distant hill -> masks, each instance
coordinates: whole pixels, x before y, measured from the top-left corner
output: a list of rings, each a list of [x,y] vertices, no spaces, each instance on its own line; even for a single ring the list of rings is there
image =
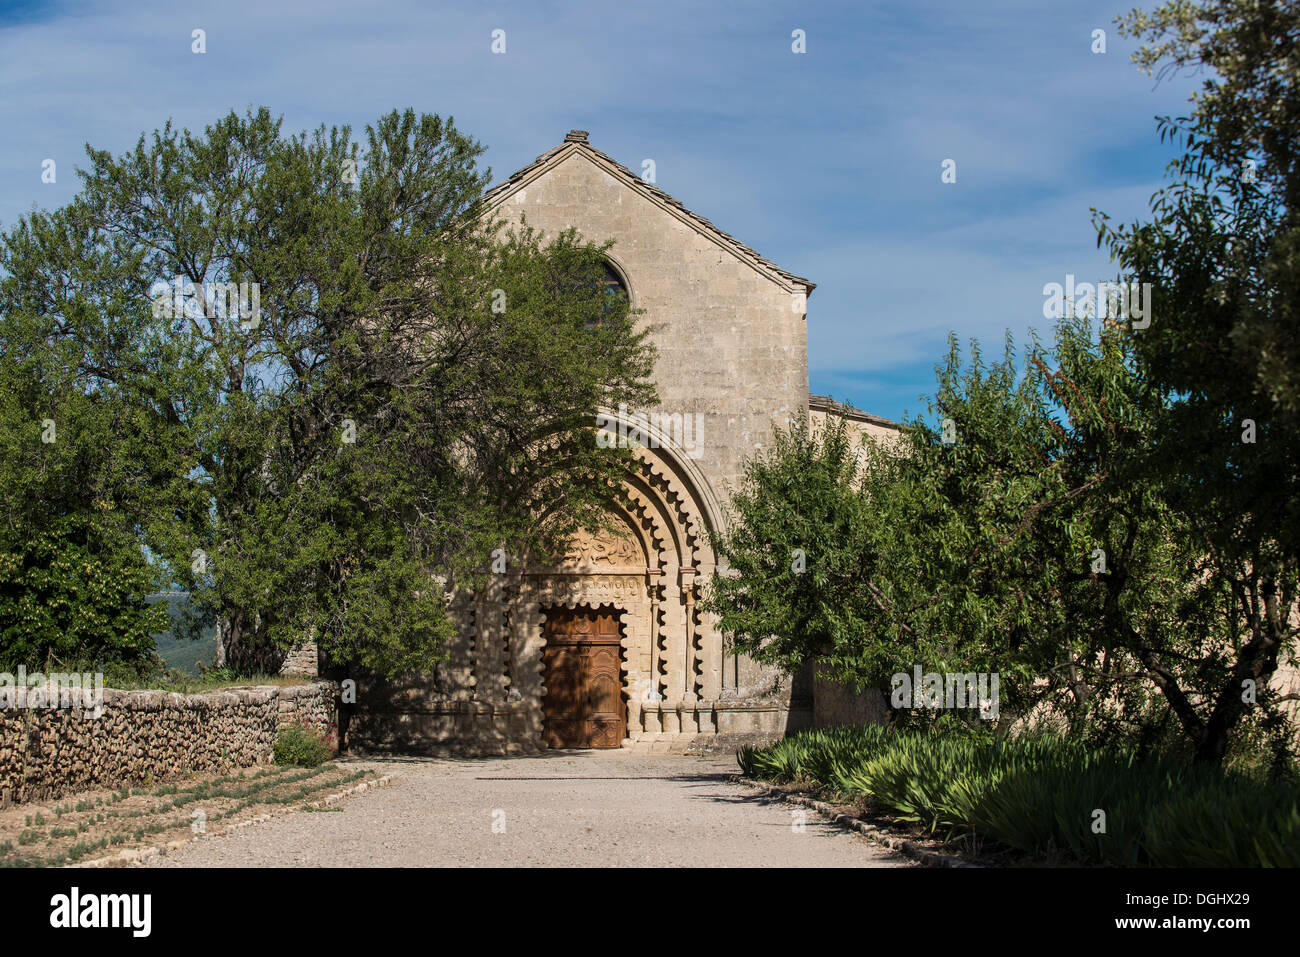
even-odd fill
[[[154,639],[158,653],[167,662],[168,666],[195,677],[200,675],[199,664],[213,665],[216,650],[215,637],[216,630],[215,625],[204,630],[202,638],[194,640],[174,637],[171,632],[155,634]],[[188,594],[169,593],[150,596],[150,603],[166,599],[172,620],[176,620],[188,600]]]

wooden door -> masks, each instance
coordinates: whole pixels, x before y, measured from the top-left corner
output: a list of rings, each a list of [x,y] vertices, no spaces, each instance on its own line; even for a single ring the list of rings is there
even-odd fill
[[[619,748],[625,735],[625,710],[622,696],[621,647],[616,610],[605,606],[599,609],[551,609],[547,613],[544,659],[546,692],[544,702],[545,738],[548,748]]]

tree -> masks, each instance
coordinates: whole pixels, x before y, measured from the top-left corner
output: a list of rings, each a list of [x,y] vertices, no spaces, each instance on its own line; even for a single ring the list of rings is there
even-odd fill
[[[141,433],[141,416],[98,389],[88,390],[61,352],[32,353],[15,348],[19,335],[6,339],[0,358],[0,668],[13,674],[20,665],[32,671],[105,671],[113,680],[153,675],[160,667],[152,635],[165,629],[165,608],[147,606],[144,598],[158,585],[135,531],[144,503],[137,490],[168,465],[162,449]],[[105,443],[104,435],[118,435],[117,443]]]
[[[1173,183],[1153,199],[1150,219],[1115,229],[1099,214],[1098,234],[1122,269],[1153,285],[1152,326],[1134,341],[1143,373],[1172,398],[1152,438],[1143,467],[1192,529],[1197,547],[1232,589],[1243,625],[1231,681],[1222,688],[1198,732],[1206,759],[1222,754],[1230,728],[1248,708],[1275,709],[1280,701],[1266,687],[1280,660],[1295,660],[1297,601],[1300,597],[1300,348],[1295,335],[1300,277],[1300,158],[1296,148],[1300,122],[1300,6],[1294,0],[1216,0],[1166,4],[1150,15],[1136,10],[1121,22],[1124,31],[1149,41],[1134,58],[1147,69],[1211,68],[1190,117],[1161,120],[1162,135],[1183,144],[1183,154],[1170,165]],[[1190,706],[1171,688],[1170,705],[1182,713]]]
[[[715,536],[714,544],[730,572],[709,582],[702,608],[719,616],[718,628],[734,637],[737,649],[792,672],[811,656],[830,663],[846,653],[856,656],[861,652],[855,640],[861,635],[860,611],[868,601],[869,579],[859,574],[861,557],[869,550],[869,515],[855,489],[861,473],[857,452],[842,422],[834,422],[822,432],[814,432],[807,423],[796,421],[786,433],[777,429],[767,453],[746,463],[745,482],[731,499],[726,532]]]
[[[1217,765],[1247,727],[1266,726],[1281,759],[1292,744],[1271,679],[1284,658],[1295,662],[1300,574],[1300,350],[1294,334],[1300,275],[1296,133],[1300,131],[1300,4],[1275,0],[1178,0],[1149,15],[1137,10],[1121,21],[1123,31],[1151,40],[1135,57],[1144,66],[1213,68],[1191,118],[1161,121],[1162,134],[1184,142],[1185,152],[1169,168],[1176,182],[1154,197],[1151,220],[1115,230],[1098,214],[1098,232],[1129,281],[1152,284],[1149,328],[1059,326],[1054,357],[1032,346],[1019,377],[1011,354],[985,371],[976,349],[966,370],[952,349],[931,410],[943,423],[938,431],[920,420],[910,423],[892,453],[876,453],[863,484],[867,505],[844,512],[864,587],[799,596],[822,617],[804,638],[786,635],[790,589],[743,555],[789,535],[769,518],[780,513],[798,475],[786,469],[787,483],[753,482],[766,505],[748,508],[748,530],[730,533],[740,574],[716,592],[724,623],[751,630],[739,640],[759,656],[831,655],[843,676],[875,682],[890,659],[1004,663],[1036,682],[1077,727],[1108,736],[1130,726],[1150,737],[1154,711],[1173,716],[1197,760]],[[746,620],[735,611],[765,606],[754,596],[765,590],[776,596],[774,607]],[[835,570],[855,565],[854,555],[821,556]],[[783,474],[783,464],[768,462],[765,474]],[[842,496],[821,496],[838,508]]]
[[[1172,399],[1142,377],[1133,359],[1134,330],[1080,318],[1059,322],[1053,351],[1032,343],[1021,362],[1009,340],[1003,360],[987,365],[976,346],[967,361],[953,342],[930,407],[935,424],[915,418],[892,443],[866,445],[858,470],[841,424],[816,437],[801,427],[779,440],[766,458],[750,463],[734,521],[719,543],[732,573],[714,582],[709,605],[743,651],[788,668],[813,657],[839,679],[884,690],[893,672],[997,672],[1006,720],[1038,708],[1059,714],[1075,733],[1106,741],[1134,740],[1155,746],[1165,723],[1156,716],[1173,714],[1189,750],[1208,762],[1222,759],[1206,732],[1222,694],[1235,689],[1242,652],[1233,639],[1241,623],[1229,582],[1203,552],[1187,519],[1166,501],[1163,488],[1149,481],[1146,449]],[[806,571],[796,575],[779,560],[793,548],[806,549]],[[1229,738],[1246,723],[1240,713],[1223,731]]]
[[[138,534],[169,579],[191,589],[198,612],[192,625],[218,619],[228,663],[244,671],[272,669],[290,645],[314,634],[327,659],[391,672],[430,664],[450,630],[442,589],[481,580],[497,547],[516,554],[547,545],[595,513],[626,466],[627,456],[596,448],[593,435],[598,405],[653,402],[653,352],[626,307],[593,295],[604,251],[569,234],[546,242],[527,229],[505,232],[480,203],[488,174],[475,166],[482,147],[436,116],[392,112],[367,129],[363,149],[345,128],[286,137],[266,109],[241,117],[232,113],[199,135],[166,127],[118,158],[91,148],[82,191],[66,208],[22,219],[0,244],[0,310],[7,328],[28,328],[38,349],[68,351],[82,374],[109,385],[115,402],[144,411],[143,432],[172,454],[169,468],[150,479]],[[543,526],[533,519],[540,499],[560,503]]]

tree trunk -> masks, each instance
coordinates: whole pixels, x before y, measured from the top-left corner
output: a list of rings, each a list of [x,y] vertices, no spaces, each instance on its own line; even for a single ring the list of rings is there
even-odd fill
[[[219,618],[217,641],[217,667],[225,667],[239,675],[277,674],[282,666],[285,655],[280,649],[270,646],[263,640],[255,622],[246,622],[243,609],[232,609]]]

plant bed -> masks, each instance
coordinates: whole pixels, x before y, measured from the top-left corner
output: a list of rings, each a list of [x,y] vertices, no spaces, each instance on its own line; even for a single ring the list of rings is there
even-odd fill
[[[0,812],[0,867],[32,867],[63,866],[108,856],[120,851],[143,848],[222,831],[229,825],[238,824],[278,808],[306,805],[375,774],[327,762],[315,768],[263,765],[223,774],[197,774],[163,785],[86,792],[39,805],[22,805]]]
[[[813,782],[803,781],[780,784],[741,775],[739,779],[750,787],[759,788],[793,803],[811,805],[821,814],[866,835],[873,840],[927,864],[960,865],[979,867],[1045,867],[1078,864],[1065,859],[1031,855],[973,834],[957,835],[936,833],[915,822],[903,821],[879,807]]]
[[[1300,790],[1288,780],[1270,780],[1159,758],[1142,759],[1116,748],[1102,749],[1047,735],[996,738],[990,735],[900,731],[874,726],[805,731],[761,749],[742,748],[737,757],[743,774],[768,786],[810,793],[849,808],[853,817],[911,831],[917,840],[935,841],[982,864],[1192,867],[1300,866]]]

